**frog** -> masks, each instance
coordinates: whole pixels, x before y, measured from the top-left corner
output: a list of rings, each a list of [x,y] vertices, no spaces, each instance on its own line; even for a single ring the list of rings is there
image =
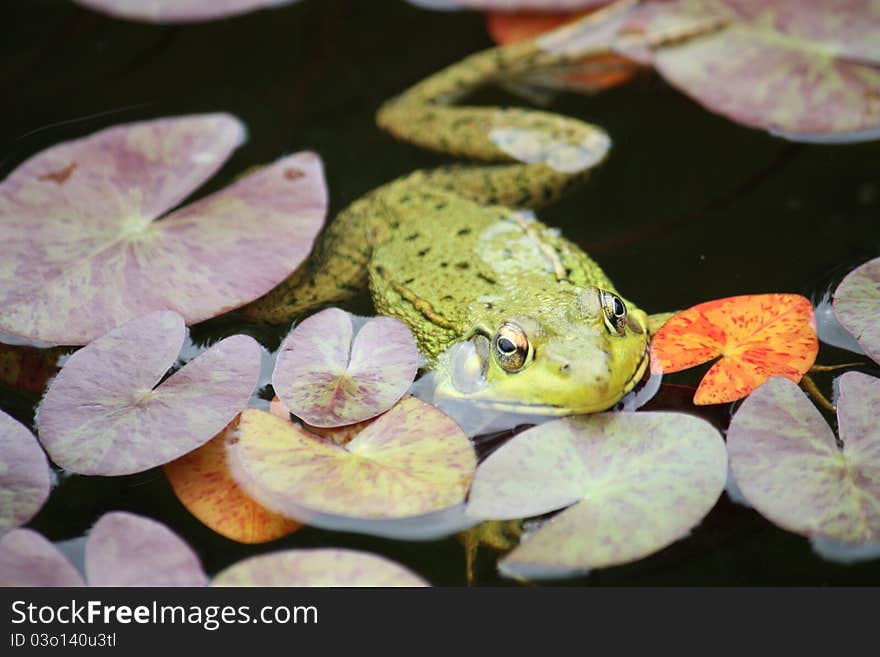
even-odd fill
[[[476,53],[428,77],[381,105],[376,115],[377,125],[398,139],[476,163],[448,165],[409,173],[364,195],[341,212],[325,229],[305,263],[285,281],[242,311],[251,318],[276,323],[289,322],[316,307],[346,301],[368,289],[377,313],[401,319],[412,331],[432,381],[432,398],[453,405],[490,409],[519,418],[544,418],[602,411],[613,407],[641,381],[649,366],[650,337],[667,314],[650,316],[617,290],[596,261],[558,231],[540,222],[534,213],[587,179],[608,154],[612,140],[602,128],[575,118],[536,109],[461,105],[460,101],[478,88],[576,64],[589,48],[580,36],[603,17],[589,16],[540,38],[496,47]]]

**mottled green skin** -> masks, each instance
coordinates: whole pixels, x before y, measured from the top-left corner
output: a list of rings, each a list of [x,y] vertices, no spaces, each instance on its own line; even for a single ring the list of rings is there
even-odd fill
[[[610,141],[601,129],[574,119],[538,111],[487,107],[456,107],[449,104],[479,85],[567,63],[578,54],[546,53],[532,42],[482,52],[434,75],[382,106],[377,123],[399,138],[446,153],[503,164],[419,171],[385,185],[352,204],[328,226],[307,264],[275,290],[246,309],[252,316],[271,321],[285,321],[318,304],[345,300],[368,284],[377,312],[402,319],[411,329],[433,368],[443,394],[507,408],[553,414],[598,411],[612,406],[637,383],[647,364],[648,322],[644,313],[628,303],[629,321],[622,336],[609,329],[595,290],[615,291],[598,265],[574,244],[534,219],[525,208],[538,208],[558,198],[569,186],[584,179],[592,167],[603,159]],[[505,322],[513,322],[525,331],[534,350],[534,359],[519,372],[507,372],[486,352],[450,355],[447,348],[484,334],[486,345]],[[482,372],[486,383],[479,391],[464,391],[453,380],[456,372]]]

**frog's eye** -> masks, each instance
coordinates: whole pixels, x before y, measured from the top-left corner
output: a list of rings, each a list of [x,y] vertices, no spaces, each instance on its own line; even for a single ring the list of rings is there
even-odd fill
[[[528,338],[523,330],[514,323],[506,323],[499,328],[494,340],[494,350],[496,358],[502,368],[509,372],[519,371],[528,361],[531,349]]]
[[[600,294],[606,325],[610,331],[620,336],[625,335],[625,329],[627,322],[627,311],[624,303],[617,295],[603,291]]]

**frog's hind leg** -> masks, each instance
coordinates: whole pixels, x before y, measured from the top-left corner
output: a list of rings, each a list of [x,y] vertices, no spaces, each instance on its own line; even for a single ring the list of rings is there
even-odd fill
[[[511,108],[451,106],[454,102],[475,89],[493,83],[500,83],[542,70],[563,67],[582,60],[594,47],[572,36],[585,32],[597,19],[589,17],[538,39],[491,49],[472,56],[424,80],[385,104],[376,115],[378,124],[395,136],[423,147],[466,158],[507,164],[497,166],[455,167],[440,169],[427,174],[435,185],[453,190],[475,201],[517,207],[539,207],[556,199],[571,185],[582,180],[606,157],[611,141],[601,128],[576,119],[542,111]]]

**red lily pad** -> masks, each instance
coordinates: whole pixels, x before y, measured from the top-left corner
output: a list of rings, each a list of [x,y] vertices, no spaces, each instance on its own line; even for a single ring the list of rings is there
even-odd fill
[[[731,421],[727,441],[733,475],[740,491],[752,506],[771,522],[787,530],[812,537],[833,539],[847,544],[867,544],[880,542],[880,423],[876,414],[880,404],[880,379],[849,371],[840,377],[837,416],[842,447],[838,447],[833,432],[815,407],[795,384],[783,378],[772,378],[746,399]]]
[[[139,472],[173,460],[201,446],[224,428],[246,404],[256,384],[260,369],[259,345],[251,338],[240,334],[220,341],[160,384],[161,379],[174,364],[186,336],[183,318],[171,311],[160,311],[132,320],[73,354],[50,386],[39,409],[37,419],[39,439],[55,463],[74,472],[95,475],[118,475]]]
[[[398,320],[388,317],[378,317],[367,320],[352,339],[354,328],[351,315],[337,308],[329,308],[306,319],[291,332],[281,345],[272,379],[275,391],[289,411],[314,426],[333,427],[352,424],[374,417],[390,408],[404,395],[414,379],[419,364],[419,352],[409,328]]]
[[[68,351],[64,348],[48,349],[40,349],[22,345],[0,344],[0,380],[15,388],[42,395],[48,382],[59,371],[58,359]]]
[[[835,292],[833,302],[834,313],[839,321],[856,339],[859,345],[873,360],[880,363],[880,293],[880,258],[875,258],[852,271],[842,281]]]
[[[483,519],[508,519],[535,516],[566,507],[571,507],[553,517],[499,563],[502,574],[529,579],[560,577],[642,558],[685,536],[710,511],[723,490],[727,476],[727,457],[720,435],[709,423],[685,414],[652,412],[648,413],[604,413],[566,418],[539,425],[512,438],[488,457],[477,470],[468,502],[468,515]]]
[[[666,80],[711,110],[740,123],[778,132],[794,140],[822,135],[849,135],[855,138],[876,138],[880,121],[880,5],[862,0],[829,0],[825,2],[804,2],[800,0],[674,0],[644,2],[632,13],[617,45],[621,53],[651,62]]]
[[[252,544],[272,541],[292,533],[301,527],[299,523],[269,511],[246,494],[232,477],[227,462],[227,452],[230,440],[237,436],[237,418],[219,434],[199,448],[165,465],[164,470],[175,493],[182,504],[203,523],[216,532],[232,540]]]
[[[0,538],[0,587],[81,587],[85,585],[83,578],[77,570],[56,547],[39,533],[29,529],[14,529]]]
[[[818,350],[812,306],[808,299],[794,294],[763,294],[731,297],[702,303],[675,315],[664,324],[653,338],[651,346],[651,366],[654,373],[668,373],[686,369],[719,358],[703,378],[694,397],[694,402],[699,405],[731,402],[744,397],[773,376],[784,376],[798,382],[814,363]]]
[[[244,139],[244,126],[231,115],[219,114],[153,120],[109,128],[84,138],[56,145],[30,158],[0,183],[0,242],[5,246],[0,265],[0,331],[32,341],[54,344],[86,344],[124,322],[154,310],[176,310],[192,324],[241,306],[269,291],[291,273],[307,256],[326,215],[326,191],[319,157],[307,152],[284,158],[234,182],[231,186],[157,219],[208,179]]]
[[[73,0],[83,6],[119,18],[130,20],[159,23],[182,23],[214,20],[242,14],[256,10],[288,4],[294,0]]]
[[[232,565],[218,574],[212,581],[213,586],[358,587],[416,587],[429,586],[426,581],[403,566],[380,556],[354,550],[326,548],[292,550],[270,553],[249,558]]]
[[[204,586],[207,580],[197,556],[184,541],[164,525],[151,519],[125,512],[111,512],[102,516],[89,533],[86,546],[86,577],[91,586]]]
[[[49,495],[51,484],[49,467],[45,454],[29,430],[4,412],[0,411],[0,535],[29,521],[44,504]]]
[[[412,397],[406,397],[390,410],[370,423],[355,438],[343,445],[318,436],[292,423],[256,409],[245,410],[240,417],[238,441],[229,449],[230,466],[236,479],[250,495],[272,510],[310,525],[385,535],[407,535],[425,537],[432,532],[419,525],[420,521],[450,526],[447,512],[463,502],[476,465],[476,456],[469,440],[452,420],[435,408]]]

